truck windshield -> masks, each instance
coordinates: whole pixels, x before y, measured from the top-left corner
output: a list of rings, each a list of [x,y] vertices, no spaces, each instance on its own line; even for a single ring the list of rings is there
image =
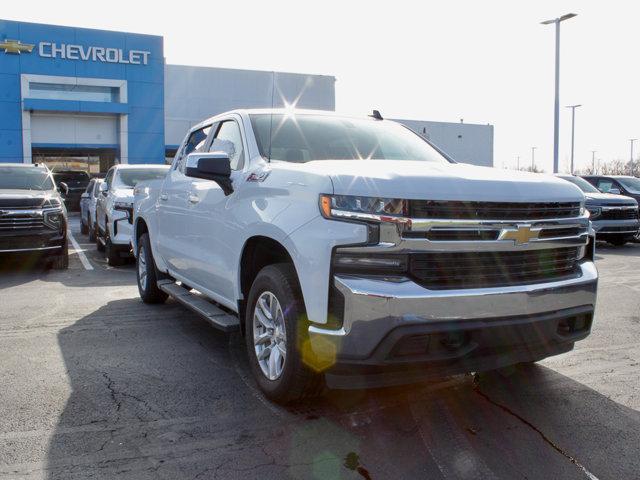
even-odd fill
[[[0,190],[5,189],[49,190],[53,190],[54,186],[49,173],[41,169],[25,167],[0,167]]]
[[[640,194],[640,179],[632,177],[621,177],[616,179],[628,190],[633,193]]]
[[[408,160],[447,163],[447,159],[421,137],[401,125],[385,121],[307,114],[285,115],[287,114],[250,114],[252,125],[261,155],[265,158],[290,162],[301,163],[318,160]]]
[[[167,172],[167,169],[122,169],[118,171],[117,182],[117,186],[127,188],[133,188],[138,183],[144,181],[162,178],[164,178]]]
[[[82,184],[87,185],[90,179],[89,175],[83,171],[72,171],[68,172],[54,172],[53,175],[56,182],[64,182],[68,185],[78,185]]]
[[[587,181],[580,177],[572,176],[566,175],[568,176],[561,176],[559,177],[570,182],[574,184],[580,188],[583,192],[588,193],[600,193],[599,190],[592,185]]]

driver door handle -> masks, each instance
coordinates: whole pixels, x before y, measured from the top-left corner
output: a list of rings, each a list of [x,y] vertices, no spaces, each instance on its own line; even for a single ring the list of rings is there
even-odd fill
[[[200,200],[198,196],[193,194],[190,194],[188,197],[188,201],[192,204],[197,204]]]
[[[161,201],[165,201],[168,200],[168,195],[166,194],[161,194],[159,197],[159,198]]]

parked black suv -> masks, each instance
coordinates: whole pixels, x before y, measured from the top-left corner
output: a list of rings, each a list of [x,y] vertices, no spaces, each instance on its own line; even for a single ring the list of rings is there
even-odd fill
[[[84,193],[91,177],[85,171],[77,170],[61,170],[59,171],[54,171],[53,176],[56,183],[64,182],[68,188],[68,193],[65,197],[65,205],[69,211],[80,211],[80,200],[82,193]]]
[[[586,198],[585,207],[590,212],[592,224],[598,240],[603,240],[618,246],[623,245],[637,236],[640,228],[640,219],[637,201],[633,198],[618,194],[602,193],[592,184],[583,178],[571,175],[557,175],[560,177],[578,186],[583,192]]]
[[[35,164],[0,164],[0,255],[35,254],[42,256],[56,269],[67,269],[68,263],[67,214],[60,191],[66,192],[68,186],[63,182],[59,183],[57,189],[50,171],[46,166]]]
[[[640,203],[640,179],[632,176],[612,175],[588,175],[582,177],[602,192],[605,193],[615,194],[628,196],[633,198]]]

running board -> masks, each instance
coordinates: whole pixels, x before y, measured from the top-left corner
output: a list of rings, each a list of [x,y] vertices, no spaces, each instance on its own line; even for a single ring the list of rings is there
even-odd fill
[[[159,288],[180,303],[206,319],[214,327],[225,332],[231,332],[239,329],[239,321],[237,317],[226,312],[200,295],[189,291],[170,280],[163,280],[156,282]]]

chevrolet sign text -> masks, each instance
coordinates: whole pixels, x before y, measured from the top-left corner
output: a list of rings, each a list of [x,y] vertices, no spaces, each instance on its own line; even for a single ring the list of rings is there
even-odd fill
[[[70,44],[58,44],[50,42],[39,42],[39,56],[49,58],[59,58],[72,60],[95,61],[109,63],[147,65],[150,51],[134,50],[124,51],[123,49],[76,45]]]

